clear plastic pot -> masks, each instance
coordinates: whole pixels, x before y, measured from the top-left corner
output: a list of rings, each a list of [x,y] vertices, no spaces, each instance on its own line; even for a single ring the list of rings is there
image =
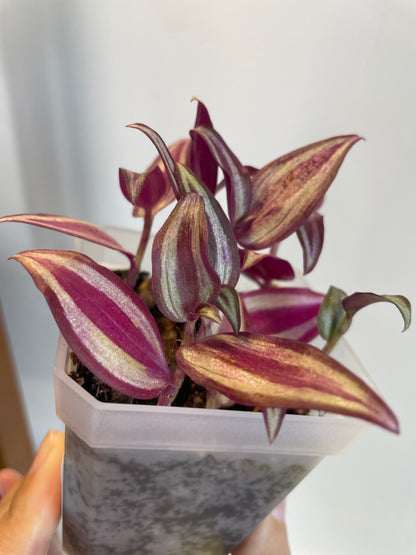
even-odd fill
[[[320,416],[287,414],[276,441],[270,446],[261,413],[169,407],[100,403],[69,377],[65,371],[71,362],[65,340],[60,336],[55,365],[56,412],[66,426],[66,446],[63,481],[63,538],[65,551],[72,554],[103,555],[107,553],[151,555],[220,555],[232,551],[261,521],[312,469],[324,456],[338,454],[369,425],[360,420],[331,414]],[[362,377],[366,377],[364,370],[346,343],[341,341],[333,355]],[[87,254],[102,259],[107,250],[89,246]],[[130,231],[116,237],[125,244],[131,237]],[[114,261],[106,260],[110,268]]]

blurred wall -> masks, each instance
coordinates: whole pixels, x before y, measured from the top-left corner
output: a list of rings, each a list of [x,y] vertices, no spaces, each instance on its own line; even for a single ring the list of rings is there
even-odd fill
[[[259,165],[302,145],[336,134],[359,133],[367,139],[352,149],[324,204],[327,234],[322,258],[309,283],[323,291],[332,282],[348,292],[359,290],[404,294],[415,300],[414,206],[416,199],[414,176],[416,75],[414,70],[416,9],[414,0],[291,0],[209,0],[135,0],[1,0],[0,5],[0,92],[2,165],[1,214],[24,212],[52,212],[112,225],[140,227],[118,189],[117,170],[121,166],[141,172],[155,156],[154,148],[144,136],[123,126],[140,120],[157,129],[168,143],[180,137],[193,125],[195,106],[188,101],[196,95],[207,104],[215,125],[245,164]],[[373,429],[342,458],[326,462],[292,495],[288,508],[293,553],[410,553],[416,547],[414,533],[416,482],[412,472],[416,462],[414,431],[414,330],[400,335],[401,317],[385,304],[364,311],[352,328],[349,339],[403,423],[400,439]],[[52,369],[57,333],[45,303],[21,268],[6,258],[17,252],[35,247],[69,247],[72,240],[47,231],[7,223],[0,230],[0,294],[37,444],[53,418]],[[302,262],[298,246],[290,240],[284,250],[298,266]],[[33,399],[42,400],[41,411]]]

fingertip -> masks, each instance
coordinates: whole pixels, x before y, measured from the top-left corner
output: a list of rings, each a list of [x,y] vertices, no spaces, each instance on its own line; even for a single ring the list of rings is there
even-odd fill
[[[13,485],[22,478],[22,475],[17,471],[13,469],[9,468],[5,468],[0,470],[0,498],[2,498]]]

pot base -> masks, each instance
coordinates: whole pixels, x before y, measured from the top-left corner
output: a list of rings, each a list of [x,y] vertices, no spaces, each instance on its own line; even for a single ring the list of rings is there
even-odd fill
[[[64,469],[64,547],[69,554],[103,555],[109,553],[151,555],[222,555],[233,550],[322,458],[318,456],[216,452],[212,453],[202,452],[91,448],[67,427]],[[93,483],[101,485],[96,489]]]

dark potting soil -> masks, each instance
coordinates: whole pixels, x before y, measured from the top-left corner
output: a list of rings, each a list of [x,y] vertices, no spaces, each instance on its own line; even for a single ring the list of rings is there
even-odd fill
[[[184,324],[172,322],[161,313],[154,300],[149,273],[142,272],[139,276],[135,291],[149,309],[158,327],[161,337],[167,363],[173,373],[176,369],[175,354],[183,339],[184,331]],[[109,386],[93,375],[90,371],[78,358],[75,353],[71,352],[71,363],[68,372],[69,376],[99,401],[109,403],[157,405],[157,398],[145,400],[133,398],[119,392]],[[186,375],[184,380],[171,406],[176,406],[196,408],[202,408],[206,407],[207,392],[205,388],[197,384]],[[222,408],[226,410],[251,411],[261,411],[258,408],[237,404]],[[298,414],[308,414],[308,410],[289,410]],[[116,272],[121,277],[125,277],[122,273]]]
[[[176,368],[175,354],[182,341],[184,332],[184,324],[172,322],[161,313],[154,300],[149,274],[141,272],[136,286],[135,291],[149,309],[159,329],[166,358],[169,368],[174,372]],[[75,354],[71,352],[72,363],[69,369],[69,376],[98,400],[102,402],[132,404],[157,405],[157,398],[146,400],[136,399],[123,394],[115,390],[93,375],[90,371],[78,358]],[[204,408],[206,404],[207,392],[205,388],[197,384],[187,376],[186,376],[180,389],[171,406],[179,406],[197,408]],[[236,410],[253,411],[252,407],[235,404],[227,409]]]

